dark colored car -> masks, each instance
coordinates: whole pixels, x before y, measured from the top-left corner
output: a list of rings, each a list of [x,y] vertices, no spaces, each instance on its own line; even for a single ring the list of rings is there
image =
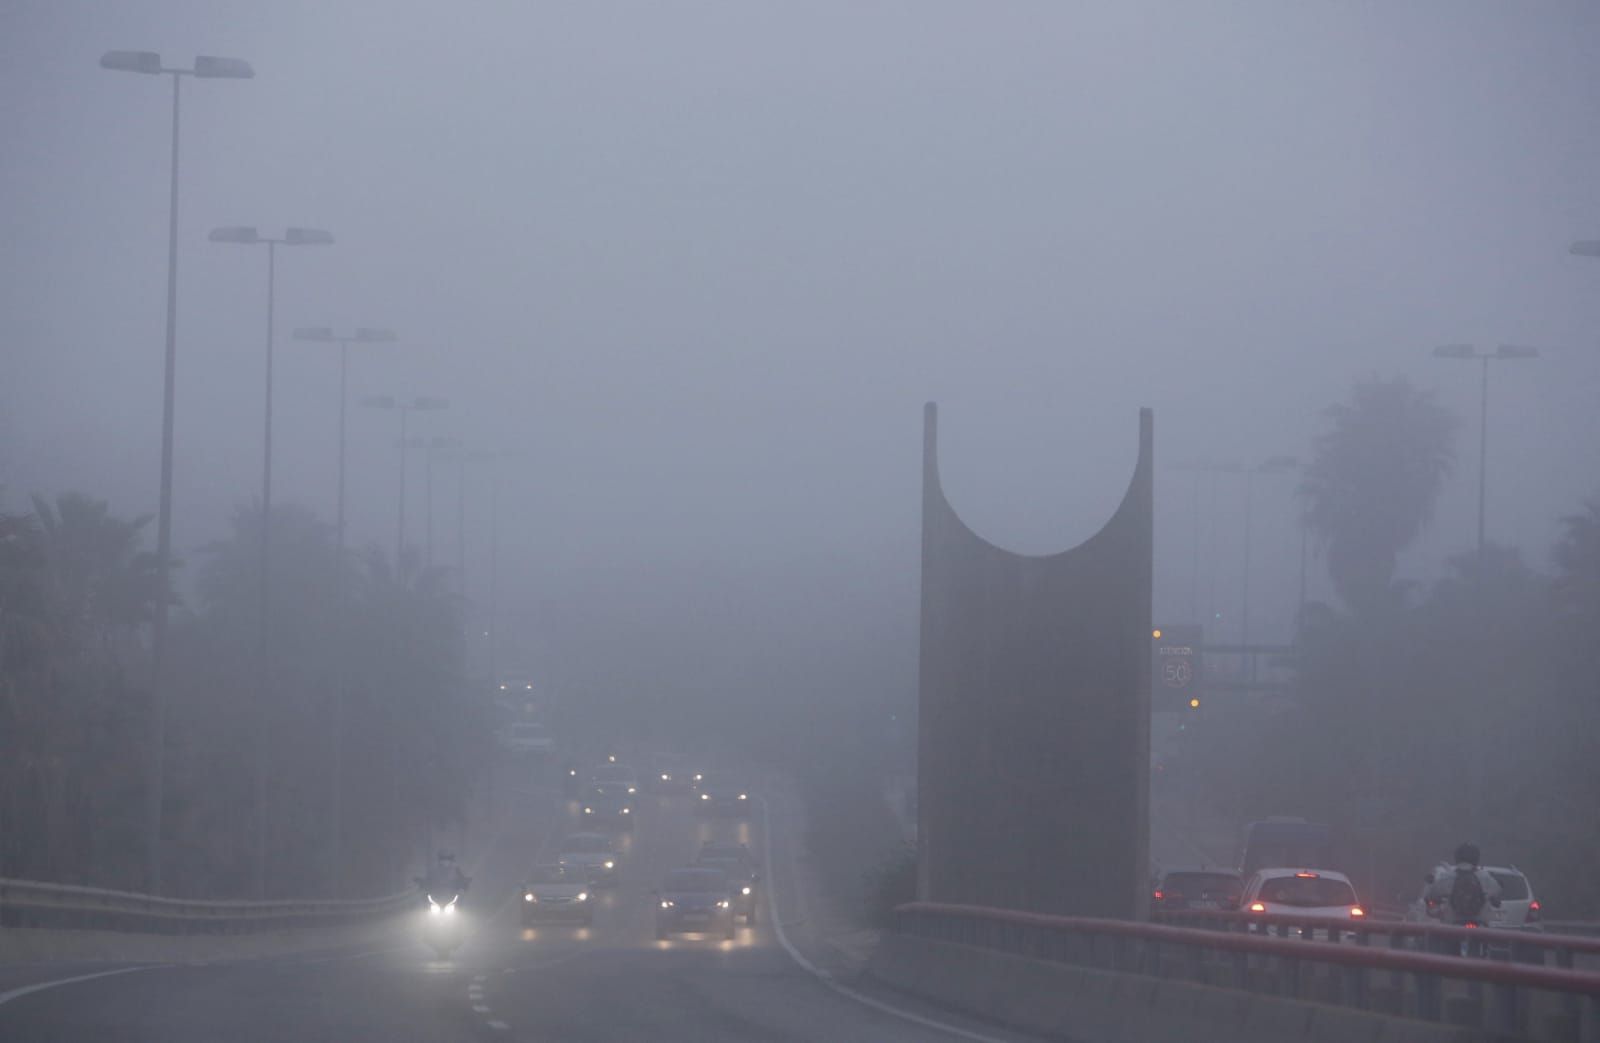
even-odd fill
[[[749,817],[751,804],[749,789],[743,781],[730,776],[711,774],[706,774],[698,785],[695,803],[697,813],[703,815],[732,815],[740,817]]]
[[[607,825],[631,831],[634,823],[634,798],[626,792],[625,787],[615,784],[591,786],[580,800],[580,813],[585,826]]]
[[[1229,869],[1170,869],[1160,878],[1152,895],[1152,911],[1173,910],[1238,910],[1243,888],[1243,880],[1239,874]]]
[[[582,869],[555,864],[535,866],[530,876],[523,884],[522,923],[527,926],[537,921],[556,920],[576,921],[587,925],[593,922],[593,903],[586,874]]]
[[[586,832],[573,834],[565,838],[558,847],[557,860],[561,865],[578,869],[586,873],[589,883],[595,887],[616,887],[619,882],[619,866],[621,859],[611,838],[602,833]]]
[[[663,940],[676,933],[720,933],[724,939],[731,940],[735,937],[735,919],[729,892],[729,882],[725,873],[719,868],[697,866],[669,871],[656,895],[656,937]]]
[[[743,916],[747,924],[755,924],[761,894],[757,886],[760,880],[758,865],[746,845],[715,842],[708,842],[702,845],[697,861],[697,865],[720,869],[728,877],[730,902],[735,915]]]

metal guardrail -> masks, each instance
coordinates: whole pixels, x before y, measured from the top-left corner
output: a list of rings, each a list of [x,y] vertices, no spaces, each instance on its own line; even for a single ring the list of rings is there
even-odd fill
[[[1440,953],[1459,952],[1464,945],[1470,951],[1531,963],[1573,968],[1578,955],[1600,957],[1600,938],[1535,930],[1468,928],[1429,922],[1371,920],[1257,913],[1225,910],[1161,910],[1152,914],[1153,922],[1179,926],[1254,933],[1286,938],[1312,939],[1363,946],[1381,945],[1391,949]]]
[[[1448,1021],[1530,1039],[1600,1043],[1600,973],[1350,944],[1162,924],[1057,916],[962,905],[911,903],[895,910],[895,929],[904,935],[997,950],[1028,958],[1237,989],[1436,1022]]]
[[[400,911],[418,900],[414,890],[376,898],[347,900],[215,901],[165,898],[137,893],[23,880],[0,879],[0,929],[16,928],[86,929],[169,934],[227,934],[311,926],[335,926],[374,919]]]

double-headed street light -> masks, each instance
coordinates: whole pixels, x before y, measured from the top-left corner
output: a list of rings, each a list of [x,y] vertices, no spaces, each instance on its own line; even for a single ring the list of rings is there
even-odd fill
[[[448,400],[436,397],[420,396],[407,400],[396,399],[392,396],[375,396],[363,399],[363,405],[372,408],[397,410],[400,417],[400,471],[395,568],[397,577],[400,572],[405,545],[406,468],[408,439],[407,434],[408,414],[413,411],[431,411],[449,408]]]
[[[172,491],[175,388],[180,99],[179,82],[185,75],[201,79],[249,79],[255,76],[249,62],[233,58],[199,56],[191,69],[164,66],[158,53],[145,51],[109,51],[98,62],[104,69],[150,75],[169,75],[172,79],[172,112],[163,414],[157,543],[158,586],[152,637],[151,685],[152,717],[146,832],[146,887],[152,895],[161,892],[160,842],[164,791],[164,661],[170,590]]]
[[[262,236],[254,226],[229,226],[214,229],[209,236],[211,242],[245,245],[266,245],[268,250],[262,495],[259,564],[259,668],[260,700],[263,708],[270,699],[270,534],[272,498],[273,396],[275,290],[275,251],[277,246],[332,245],[334,238],[324,230],[290,227],[281,238]],[[255,892],[258,898],[264,897],[266,848],[265,810],[266,770],[264,740],[258,737]]]
[[[396,342],[397,338],[391,330],[361,327],[349,333],[338,333],[327,327],[296,328],[293,338],[305,342],[339,345],[339,386],[335,579],[336,583],[336,604],[341,630],[345,623],[346,597],[344,560],[346,537],[346,436],[348,347],[353,343],[365,345]],[[344,642],[340,640],[337,661],[337,677],[333,707],[330,798],[330,894],[339,895],[343,880],[342,841],[342,791],[343,715],[346,680]]]
[[[1536,358],[1539,353],[1536,348],[1507,345],[1500,345],[1493,351],[1479,351],[1470,344],[1453,344],[1436,347],[1433,351],[1434,357],[1481,362],[1480,419],[1480,449],[1477,529],[1477,554],[1481,558],[1485,544],[1487,417],[1489,362],[1493,360],[1503,361]],[[1572,253],[1580,253],[1580,247],[1593,247],[1600,255],[1600,243],[1577,243],[1572,248]]]

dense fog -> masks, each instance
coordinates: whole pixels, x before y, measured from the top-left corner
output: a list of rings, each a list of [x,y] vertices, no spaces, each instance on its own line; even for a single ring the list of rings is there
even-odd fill
[[[196,802],[168,808],[186,840],[171,886],[194,893],[250,893],[246,717],[306,760],[274,793],[274,850],[293,845],[324,768],[309,751],[338,662],[360,675],[351,720],[376,721],[391,690],[422,708],[393,742],[357,727],[349,802],[387,807],[410,784],[418,834],[457,811],[471,772],[428,786],[394,764],[407,742],[419,763],[468,763],[493,721],[432,703],[429,686],[516,672],[578,706],[569,727],[595,730],[593,707],[618,706],[658,730],[671,710],[777,757],[787,728],[907,766],[916,681],[922,403],[940,403],[944,488],[984,537],[1029,554],[1068,548],[1093,534],[1119,502],[1134,462],[1141,405],[1157,417],[1155,614],[1223,642],[1296,640],[1304,511],[1313,504],[1305,597],[1322,611],[1330,661],[1369,624],[1390,639],[1452,647],[1449,599],[1477,542],[1479,369],[1432,353],[1441,344],[1535,346],[1538,358],[1490,363],[1486,538],[1531,605],[1515,619],[1572,619],[1544,595],[1553,584],[1594,610],[1584,500],[1600,494],[1600,259],[1569,254],[1571,241],[1600,237],[1600,9],[1586,3],[1241,4],[583,4],[12,0],[0,14],[0,316],[0,515],[46,532],[72,512],[131,520],[158,510],[170,81],[96,68],[103,51],[147,48],[180,65],[203,53],[249,60],[254,80],[183,80],[174,501],[173,783]],[[51,572],[59,631],[10,664],[21,675],[59,653],[52,684],[88,686],[107,724],[44,755],[11,793],[53,793],[77,832],[44,851],[9,835],[3,867],[136,886],[140,762],[93,756],[104,776],[51,790],[59,767],[139,731],[141,659],[154,522],[118,538],[134,605],[116,608]],[[206,238],[234,225],[329,230],[332,246],[276,248],[273,482],[277,626],[271,719],[253,702],[267,251]],[[335,638],[332,526],[337,471],[338,347],[293,338],[301,327],[393,329],[396,342],[349,346],[348,562],[361,631]],[[1433,463],[1398,475],[1376,449],[1331,479],[1335,403],[1360,403],[1361,387],[1402,388],[1394,439]],[[1584,727],[1594,679],[1532,636],[1502,657],[1539,668],[1499,677],[1561,728]],[[1390,650],[1380,681],[1321,673],[1305,690],[1369,693],[1354,715],[1379,731],[1389,690],[1416,692],[1419,729],[1477,672],[1401,674],[1421,659]],[[1225,726],[1207,750],[1158,746],[1194,775],[1183,791],[1221,819],[1276,812],[1228,767],[1252,734]],[[1372,489],[1416,500],[1384,549],[1343,561],[1337,504],[1358,513]],[[372,890],[357,870],[397,881],[414,840],[368,823],[343,889]],[[362,405],[373,396],[444,398],[449,408],[412,412],[406,435],[447,445],[401,453],[397,412]],[[285,858],[266,891],[320,890],[322,862]],[[1547,752],[1538,728],[1494,770],[1528,781]],[[1492,826],[1478,809],[1430,812],[1442,842]],[[1332,769],[1308,782],[1329,809],[1360,801]],[[410,565],[393,568],[402,466]],[[1478,755],[1477,739],[1454,737],[1430,766]],[[1387,892],[1412,879],[1362,852]],[[1379,625],[1376,604],[1437,613]],[[1322,735],[1338,713],[1298,719],[1288,725]],[[1275,750],[1297,749],[1295,733],[1256,736]],[[70,727],[42,713],[36,737]]]

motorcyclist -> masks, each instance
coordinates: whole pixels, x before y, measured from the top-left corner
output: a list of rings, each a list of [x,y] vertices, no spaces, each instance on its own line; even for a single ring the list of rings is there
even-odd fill
[[[1442,866],[1430,875],[1424,893],[1424,898],[1428,912],[1447,925],[1485,924],[1491,907],[1498,907],[1501,902],[1501,888],[1499,882],[1481,866],[1481,852],[1476,844],[1465,842],[1456,847],[1452,866]],[[1459,887],[1456,881],[1464,876]]]
[[[427,895],[442,896],[455,896],[465,892],[471,881],[462,871],[456,863],[453,853],[441,849],[427,876],[417,878],[418,885]]]

